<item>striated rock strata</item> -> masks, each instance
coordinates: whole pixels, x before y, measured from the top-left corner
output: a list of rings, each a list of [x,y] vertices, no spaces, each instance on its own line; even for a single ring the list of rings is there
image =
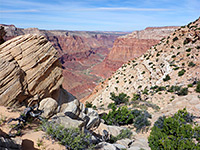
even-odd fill
[[[124,63],[130,60],[138,57],[145,53],[150,47],[158,43],[163,37],[167,36],[171,33],[176,29],[179,27],[149,27],[144,30],[139,31],[135,31],[130,34],[124,36],[118,37],[115,41],[113,46],[112,49],[103,62],[98,65],[96,65],[93,69],[92,73],[100,76],[104,78],[108,77],[115,71]]]
[[[22,36],[19,36],[8,41],[0,45],[0,105],[10,106],[18,104],[22,102],[29,103],[32,97],[38,94],[40,98],[48,97],[52,97],[58,99],[59,94],[59,90],[63,80],[62,74],[61,63],[60,65],[58,54],[54,47],[43,36],[35,35],[26,35]]]

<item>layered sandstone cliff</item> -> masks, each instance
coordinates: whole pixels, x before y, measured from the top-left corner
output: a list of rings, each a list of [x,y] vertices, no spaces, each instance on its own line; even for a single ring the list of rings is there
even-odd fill
[[[35,95],[38,95],[40,98],[51,97],[58,99],[60,87],[63,81],[61,63],[60,65],[58,54],[54,47],[43,36],[35,35],[29,35],[19,36],[8,41],[0,45],[0,101],[0,105],[13,106],[23,102],[25,102],[27,105]]]

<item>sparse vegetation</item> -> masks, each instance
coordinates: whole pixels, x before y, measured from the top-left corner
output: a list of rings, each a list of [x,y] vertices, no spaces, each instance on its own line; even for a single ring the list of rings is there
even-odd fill
[[[169,75],[167,74],[165,78],[163,78],[163,80],[164,82],[170,80],[171,79]]]
[[[178,72],[178,76],[183,76],[186,71],[183,69],[182,70]]]
[[[193,87],[193,84],[189,84],[186,86],[190,87]]]
[[[191,48],[186,49],[186,52],[190,52],[191,50]]]
[[[188,88],[181,88],[180,91],[179,91],[176,93],[180,96],[183,96],[188,94]]]
[[[93,106],[94,105],[90,102],[86,101],[86,105],[85,103],[86,108],[92,108]]]
[[[193,67],[197,64],[194,64],[192,61],[191,62],[190,61],[188,65],[189,67]]]
[[[56,140],[60,142],[59,143],[65,146],[67,150],[68,149],[78,150],[87,149],[92,149],[93,146],[91,140],[91,135],[89,134],[84,133],[77,128],[65,128],[62,126],[58,124],[52,123],[54,122],[43,121],[42,125],[41,126],[42,130],[46,132],[51,138]]]
[[[178,37],[174,37],[176,38],[173,38],[173,42],[177,41],[178,39]]]
[[[172,55],[171,59],[172,58],[175,58],[176,56],[177,55]]]
[[[187,57],[190,56],[190,52],[189,54],[188,52]]]
[[[128,102],[130,97],[128,96],[126,95],[128,94],[123,93],[119,93],[118,97],[117,94],[116,96],[114,92],[113,92],[109,94],[111,95],[110,99],[113,100],[116,105],[122,104],[123,103],[127,103]]]
[[[107,142],[111,143],[114,143],[119,140],[127,138],[131,138],[132,134],[131,130],[127,128],[125,129],[123,129],[121,130],[119,135],[115,136],[112,136],[111,134],[110,140]]]
[[[144,110],[145,111],[135,109],[133,110],[129,110],[126,106],[122,106],[117,109],[116,107],[112,107],[112,111],[108,111],[110,112],[108,114],[103,116],[102,118],[105,122],[106,124],[111,125],[124,125],[133,124],[136,129],[136,131],[140,131],[146,129],[146,127],[150,125],[150,121],[147,119],[152,117],[151,116],[148,112]]]
[[[185,45],[189,43],[190,41],[190,39],[188,38],[186,38],[183,43]]]
[[[198,81],[197,84],[195,91],[199,93],[200,93],[200,81]]]

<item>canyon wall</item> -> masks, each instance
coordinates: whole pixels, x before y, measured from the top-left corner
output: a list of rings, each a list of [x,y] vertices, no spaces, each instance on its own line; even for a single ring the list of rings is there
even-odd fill
[[[176,29],[179,27],[149,27],[144,30],[139,31],[135,31],[130,34],[124,36],[118,37],[115,41],[112,49],[105,59],[101,64],[95,66],[93,69],[92,73],[100,76],[104,78],[108,77],[115,71],[124,63],[130,60],[138,57],[145,53],[150,47],[158,43],[163,37],[167,36],[171,33]]]

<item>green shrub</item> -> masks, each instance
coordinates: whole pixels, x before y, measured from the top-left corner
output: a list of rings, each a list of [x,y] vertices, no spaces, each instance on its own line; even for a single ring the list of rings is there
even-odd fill
[[[126,95],[128,94],[123,93],[119,93],[118,97],[117,94],[116,96],[114,92],[113,92],[109,94],[111,95],[110,99],[114,101],[116,105],[117,105],[128,102],[130,97],[128,96]]]
[[[190,87],[193,87],[193,84],[189,84],[186,86]]]
[[[177,55],[172,55],[171,58],[175,58],[176,56]]]
[[[188,65],[189,67],[193,67],[197,64],[194,64],[192,61],[191,62],[190,61]]]
[[[188,52],[187,57],[190,56],[190,52],[189,54]]]
[[[188,38],[186,38],[183,43],[184,45],[189,43],[190,41],[190,39]]]
[[[132,134],[131,130],[127,128],[125,129],[123,129],[121,130],[119,135],[115,136],[112,136],[111,134],[110,140],[107,142],[111,143],[114,143],[119,140],[127,138],[131,138]]]
[[[188,94],[188,88],[181,88],[180,91],[179,91],[176,93],[180,96],[183,96]]]
[[[178,39],[178,37],[174,37],[176,38],[173,38],[173,42],[177,41]]]
[[[86,105],[85,103],[86,108],[92,108],[93,104],[90,102],[86,101]]]
[[[163,80],[164,82],[170,80],[171,79],[169,75],[167,74],[165,78],[163,78]]]
[[[149,95],[148,94],[148,90],[149,89],[145,88],[142,93],[143,94]]]
[[[182,70],[178,72],[178,76],[180,76],[184,75],[185,71],[186,72],[183,68]]]
[[[200,93],[200,81],[198,81],[197,84],[197,86],[195,90],[196,92]]]
[[[117,110],[116,106],[114,107],[112,107],[112,111],[111,112],[110,110],[108,114],[103,116],[102,118],[105,122],[105,124],[112,125],[121,125],[132,124],[133,122],[134,117],[132,113],[132,111],[128,110],[129,109],[125,106],[119,107]]]
[[[196,125],[193,128],[194,122],[193,124],[193,119],[194,117],[185,110],[187,109],[182,109],[184,110],[180,110],[175,114],[171,117],[165,118],[167,117],[160,117],[155,123],[148,138],[149,145],[152,150],[182,150],[184,149],[191,150],[195,149],[198,150],[200,146],[199,142],[200,132],[200,127]],[[193,141],[197,141],[196,143]]]
[[[159,52],[158,54],[157,52],[156,57],[160,56]]]
[[[158,86],[158,89],[157,87],[156,92],[162,91],[166,90],[166,87],[162,86]]]
[[[177,67],[173,68],[173,70],[178,70],[179,68],[180,67]]]
[[[115,107],[115,103],[109,103],[108,108],[113,109],[111,108]]]
[[[136,101],[141,100],[141,98],[140,94],[135,94],[134,92],[133,97],[131,100],[132,101]]]
[[[186,49],[186,52],[190,52],[191,50],[191,48]]]
[[[77,128],[65,128],[62,126],[58,124],[56,124],[52,122],[43,121],[41,126],[42,130],[46,132],[51,138],[56,140],[60,142],[59,143],[65,146],[67,150],[68,149],[78,150],[87,149],[92,149],[93,145],[91,143],[91,136],[90,134],[86,134],[81,131]]]
[[[121,106],[123,107],[119,107],[118,109],[115,107],[112,108],[112,110],[111,112],[110,110],[108,114],[103,116],[102,118],[105,122],[105,124],[112,125],[124,125],[133,124],[137,131],[140,131],[146,129],[146,127],[150,125],[150,121],[147,119],[152,117],[151,116],[147,111],[140,110],[134,109],[136,110],[130,110],[125,106]]]
[[[180,91],[181,87],[179,86],[175,86],[173,85],[166,91],[171,92],[175,92]]]

